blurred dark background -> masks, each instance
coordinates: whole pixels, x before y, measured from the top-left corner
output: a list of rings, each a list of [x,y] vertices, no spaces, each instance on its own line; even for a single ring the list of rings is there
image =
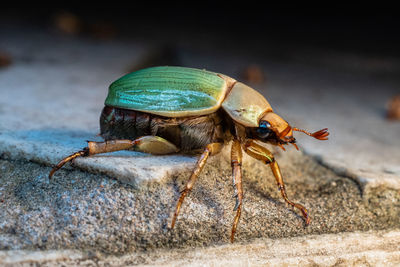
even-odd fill
[[[248,82],[265,82],[265,72],[269,73],[276,67],[282,66],[287,73],[297,73],[299,69],[287,69],[294,66],[306,66],[324,70],[357,73],[363,77],[372,76],[391,82],[400,82],[400,19],[396,8],[362,4],[358,6],[345,5],[337,7],[311,8],[299,4],[282,7],[271,6],[249,1],[238,4],[227,4],[212,2],[203,2],[180,4],[159,3],[123,5],[115,3],[113,7],[108,7],[91,5],[83,6],[46,7],[0,8],[0,67],[21,60],[30,61],[29,56],[16,56],[16,52],[7,43],[7,36],[26,36],[23,42],[29,43],[32,38],[36,40],[32,45],[51,40],[53,44],[61,44],[76,40],[106,45],[114,41],[129,44],[138,44],[149,49],[140,60],[136,60],[125,72],[156,65],[179,65],[219,71]],[[46,38],[40,39],[39,33],[44,33]],[[181,60],[185,56],[191,60]],[[268,66],[268,62],[276,64]]]
[[[183,44],[193,41],[198,42],[202,45],[222,50],[237,49],[244,52],[253,52],[262,51],[265,45],[274,46],[284,46],[292,49],[305,46],[356,52],[399,56],[399,46],[400,42],[398,9],[389,7],[361,5],[355,7],[343,6],[339,8],[330,6],[317,9],[308,8],[301,5],[290,5],[286,8],[271,7],[253,2],[244,2],[240,4],[221,4],[214,2],[200,2],[191,4],[160,4],[155,2],[147,5],[135,5],[110,8],[90,6],[74,6],[54,8],[1,8],[0,13],[0,24],[25,24],[51,31],[56,26],[65,32],[73,35],[90,36],[101,39],[122,38],[135,38],[139,40],[151,40],[165,44]]]

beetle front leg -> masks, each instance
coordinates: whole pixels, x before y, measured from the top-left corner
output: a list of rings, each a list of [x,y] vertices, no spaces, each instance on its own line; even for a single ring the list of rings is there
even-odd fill
[[[236,205],[235,203],[234,212],[236,209],[236,216],[235,216],[232,228],[230,240],[233,242],[237,227],[241,214],[243,196],[242,179],[242,172],[241,168],[242,162],[242,151],[240,142],[235,138],[232,143],[231,152],[231,158],[232,174],[233,184],[235,191]]]
[[[284,184],[282,175],[278,164],[275,160],[273,154],[269,150],[264,147],[257,144],[252,140],[249,140],[245,143],[244,148],[245,152],[254,158],[264,162],[264,163],[269,164],[276,180],[277,184],[282,196],[287,203],[296,208],[300,210],[304,218],[307,225],[310,223],[310,218],[308,215],[307,209],[303,206],[301,204],[295,203],[288,199],[285,189],[285,185]]]
[[[179,199],[177,203],[175,212],[173,216],[170,228],[173,229],[182,204],[186,196],[192,189],[207,160],[210,155],[214,155],[220,152],[224,144],[220,143],[212,143],[207,145],[197,162],[195,168],[192,173],[190,178],[187,183],[184,190],[182,191]]]

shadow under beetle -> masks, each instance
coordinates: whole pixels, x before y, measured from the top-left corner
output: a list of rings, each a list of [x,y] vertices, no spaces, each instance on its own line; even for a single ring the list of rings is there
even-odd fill
[[[250,87],[225,75],[204,70],[190,68],[165,66],[143,69],[126,75],[111,84],[100,119],[100,135],[104,138],[104,142],[88,141],[88,146],[60,161],[49,174],[49,178],[66,163],[78,157],[84,157],[96,154],[129,149],[154,154],[168,154],[172,153],[200,151],[201,155],[177,203],[170,227],[173,228],[185,197],[192,189],[209,156],[219,153],[224,145],[231,144],[231,159],[233,184],[235,189],[236,204],[234,209],[235,213],[230,240],[233,241],[242,210],[243,196],[241,163],[242,165],[242,150],[252,157],[270,166],[282,196],[287,203],[301,211],[307,225],[311,222],[306,208],[289,200],[286,193],[281,171],[271,152],[259,143],[267,143],[279,146],[285,150],[283,145],[291,144],[298,148],[292,131],[299,131],[320,140],[327,140],[328,132],[326,128],[313,133],[291,126],[273,111],[267,100],[259,93]]]

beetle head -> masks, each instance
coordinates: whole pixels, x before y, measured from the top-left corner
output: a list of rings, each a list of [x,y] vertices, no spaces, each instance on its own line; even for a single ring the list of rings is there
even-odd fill
[[[285,151],[283,145],[292,144],[298,151],[298,148],[296,144],[296,140],[293,136],[293,131],[299,131],[320,140],[327,140],[329,133],[327,128],[321,130],[313,133],[310,133],[304,130],[298,128],[292,127],[282,118],[278,115],[272,112],[267,112],[261,119],[259,123],[259,127],[253,128],[251,135],[255,138],[263,142],[267,142],[279,146]]]

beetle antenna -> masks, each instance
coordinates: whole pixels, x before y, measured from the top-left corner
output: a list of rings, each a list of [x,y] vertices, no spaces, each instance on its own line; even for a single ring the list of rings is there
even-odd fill
[[[297,128],[293,127],[295,128],[292,128],[293,131],[297,131],[302,132],[317,139],[322,140],[328,140],[328,138],[327,136],[329,135],[328,128],[325,128],[313,133],[311,133],[305,130]]]

